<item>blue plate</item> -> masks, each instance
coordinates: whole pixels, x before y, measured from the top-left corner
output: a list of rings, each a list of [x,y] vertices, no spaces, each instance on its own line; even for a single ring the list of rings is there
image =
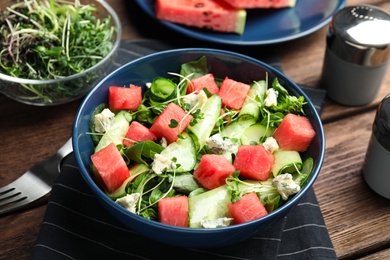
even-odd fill
[[[305,36],[320,29],[329,23],[332,17],[337,11],[345,6],[347,0],[323,0],[319,1],[309,0],[297,0],[295,8],[273,9],[257,9],[247,10],[247,18],[245,30],[242,35],[215,32],[176,24],[165,21],[159,21],[164,25],[178,32],[193,38],[201,40],[219,43],[237,45],[264,45],[285,42]],[[136,0],[139,6],[151,17],[155,18],[155,13],[154,6],[155,0]]]

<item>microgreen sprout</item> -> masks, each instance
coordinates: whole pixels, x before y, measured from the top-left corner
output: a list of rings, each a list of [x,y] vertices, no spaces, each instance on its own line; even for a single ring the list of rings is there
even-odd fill
[[[104,58],[111,50],[113,46],[112,40],[115,29],[111,26],[111,16],[101,19],[94,16],[97,9],[93,4],[83,5],[78,1],[46,0],[24,0],[7,8],[0,13],[0,73],[18,78],[36,80],[60,79],[83,71],[92,67]],[[81,86],[72,87],[59,85],[49,91],[54,92],[53,96],[76,96],[89,80],[84,78],[82,82],[75,82]],[[50,96],[45,89],[39,86],[30,85],[25,88],[35,94],[37,98],[45,97],[50,102]],[[89,76],[97,78],[98,74]]]

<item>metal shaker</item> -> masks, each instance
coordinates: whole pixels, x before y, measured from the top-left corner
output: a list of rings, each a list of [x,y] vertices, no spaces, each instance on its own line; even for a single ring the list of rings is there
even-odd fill
[[[375,6],[365,5],[360,5],[356,6],[350,6],[342,9],[334,15],[330,24],[326,41],[327,45],[323,66],[322,79],[322,85],[326,88],[328,97],[338,103],[350,106],[358,106],[367,104],[374,100],[379,90],[387,69],[390,58],[390,14],[384,10]]]
[[[372,128],[372,133],[366,154],[366,155],[362,170],[364,179],[370,188],[383,197],[390,199],[390,95],[387,95],[379,105],[375,117]]]

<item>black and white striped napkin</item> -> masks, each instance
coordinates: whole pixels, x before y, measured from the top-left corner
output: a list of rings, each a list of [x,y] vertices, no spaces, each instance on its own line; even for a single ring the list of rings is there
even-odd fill
[[[79,171],[73,153],[65,159],[61,168],[61,172],[52,190],[51,194],[37,240],[33,250],[32,259],[167,259],[201,259],[205,260],[232,259],[236,260],[275,259],[337,259],[315,195],[313,189],[310,189],[306,196],[276,225],[264,234],[258,234],[243,242],[229,247],[203,250],[178,248],[161,244],[143,237],[125,227],[105,211],[88,188]],[[117,60],[118,66],[136,58],[168,48],[170,47],[158,41],[146,40],[123,42]],[[320,110],[324,96],[324,92],[304,88],[306,92],[313,102]],[[281,66],[277,57],[266,62],[276,67]]]

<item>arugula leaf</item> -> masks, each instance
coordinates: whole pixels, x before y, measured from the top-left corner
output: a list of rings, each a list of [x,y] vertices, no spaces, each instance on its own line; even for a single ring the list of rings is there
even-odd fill
[[[261,106],[261,112],[262,118],[261,124],[276,128],[280,123],[283,119],[285,115],[289,113],[298,114],[304,115],[303,107],[306,103],[303,96],[298,97],[290,95],[286,89],[280,84],[277,78],[275,78],[272,84],[272,88],[278,92],[277,105],[269,107],[265,107],[264,104],[265,100],[261,100],[262,105]]]
[[[256,192],[264,206],[269,210],[273,211],[272,210],[278,207],[281,196],[276,188],[272,183],[272,177],[265,181],[241,180],[239,177],[239,171],[235,171],[231,176],[227,178],[227,183],[230,195],[231,195],[231,200],[233,203],[241,199],[243,195],[253,192]]]
[[[144,104],[141,104],[137,109],[135,113],[134,112],[135,120],[146,126],[151,126],[153,123],[156,117],[156,116],[150,108]]]
[[[173,189],[169,189],[164,191],[162,188],[158,187],[159,188],[154,188],[151,193],[149,197],[149,202],[151,205],[155,204],[160,200],[163,198],[167,197],[171,197],[175,195],[175,190]],[[165,181],[162,183],[166,183],[168,181]]]
[[[154,156],[157,153],[161,153],[161,152],[164,148],[160,145],[152,141],[144,141],[136,143],[133,146],[122,148],[122,153],[129,161],[133,161],[137,163],[141,163],[147,165],[149,165],[152,160],[153,162]]]
[[[183,173],[179,175],[176,175],[173,184],[173,188],[180,193],[188,194],[197,189],[201,187],[194,177],[193,174],[189,173]]]
[[[171,180],[175,178],[174,175],[168,174],[156,174],[150,171],[140,175],[136,178],[134,182],[129,185],[128,193],[138,193],[141,195],[140,199],[137,203],[136,213],[140,215],[153,220],[157,220],[157,202],[163,198],[175,196],[176,192],[173,188],[173,183]]]
[[[147,208],[141,212],[137,213],[141,216],[148,219],[153,220],[157,220],[158,218],[158,214],[156,209],[152,208]]]
[[[196,78],[207,74],[209,73],[207,65],[207,61],[205,56],[203,56],[197,60],[188,62],[183,64],[182,63],[180,74],[184,76],[187,76],[192,74],[192,78]]]
[[[304,97],[302,96],[298,97],[290,95],[289,94],[287,90],[280,84],[277,78],[275,78],[272,84],[272,88],[278,91],[277,105],[276,106],[272,106],[272,110],[275,112],[281,112],[285,114],[290,113],[298,114],[302,114],[304,115],[303,107],[307,102],[304,101]]]

